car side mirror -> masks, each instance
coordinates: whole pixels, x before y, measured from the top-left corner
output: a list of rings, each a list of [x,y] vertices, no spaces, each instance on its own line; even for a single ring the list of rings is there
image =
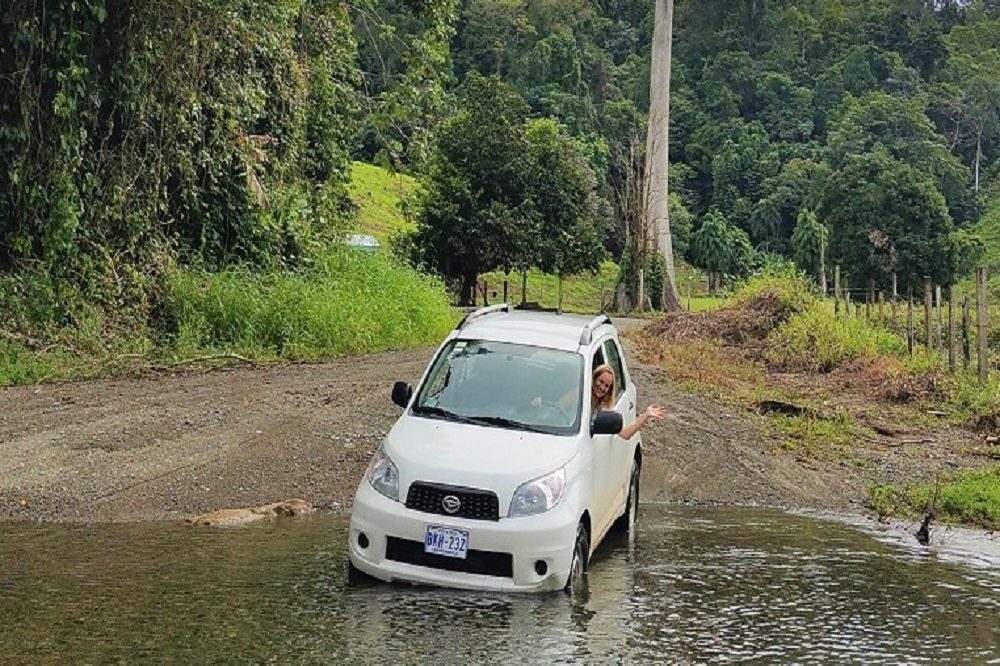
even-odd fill
[[[408,405],[412,396],[412,388],[407,382],[398,381],[394,383],[391,395],[392,402],[404,408]]]
[[[610,410],[601,410],[593,418],[591,424],[591,436],[598,435],[614,435],[620,433],[623,427],[623,416],[619,412]]]

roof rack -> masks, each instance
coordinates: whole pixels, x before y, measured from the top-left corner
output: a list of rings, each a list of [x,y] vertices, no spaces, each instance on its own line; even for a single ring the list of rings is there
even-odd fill
[[[592,339],[593,331],[599,326],[605,324],[611,324],[611,320],[609,316],[605,314],[602,314],[595,317],[587,324],[585,326],[581,334],[580,343],[582,345],[589,345]]]
[[[486,315],[498,312],[505,312],[509,313],[512,309],[511,303],[503,303],[477,309],[465,315],[457,325],[454,330],[459,331],[466,325],[474,320]]]

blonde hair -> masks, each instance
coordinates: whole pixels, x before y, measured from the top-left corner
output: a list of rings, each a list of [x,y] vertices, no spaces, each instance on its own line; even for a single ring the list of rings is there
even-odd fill
[[[611,409],[613,402],[614,391],[615,385],[615,374],[613,368],[607,364],[603,364],[596,367],[592,374],[592,407],[599,407],[603,409]],[[606,395],[602,398],[600,402],[595,404],[593,396],[593,387],[600,375],[605,373],[609,373],[611,380]]]

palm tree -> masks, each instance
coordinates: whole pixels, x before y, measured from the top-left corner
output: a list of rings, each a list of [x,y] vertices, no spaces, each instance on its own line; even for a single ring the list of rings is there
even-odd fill
[[[816,270],[818,265],[818,276],[821,290],[825,295],[827,287],[825,273],[825,254],[828,235],[828,230],[817,218],[814,212],[808,210],[804,210],[799,213],[791,239],[793,252],[796,262],[806,270]]]

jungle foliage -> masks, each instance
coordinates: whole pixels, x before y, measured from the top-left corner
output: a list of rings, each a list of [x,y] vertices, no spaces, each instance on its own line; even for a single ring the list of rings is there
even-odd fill
[[[870,278],[884,288],[897,268],[901,287],[916,285],[925,273],[946,285],[961,277],[977,244],[962,232],[974,223],[987,202],[984,194],[1000,173],[1000,68],[1000,15],[994,3],[981,1],[849,0],[822,2],[783,0],[676,0],[671,110],[671,188],[695,222],[685,257],[723,279],[761,265],[765,253],[778,252],[818,267],[818,256],[805,257],[803,248],[826,236],[826,270],[840,262],[845,282],[866,287]],[[634,173],[644,148],[644,114],[647,107],[651,8],[650,0],[465,0],[452,46],[455,75],[460,79],[469,71],[500,75],[513,84],[530,103],[533,114],[554,116],[590,147],[601,194],[614,203],[616,225],[606,244],[617,257],[636,230],[635,195],[641,188],[641,174]],[[880,201],[871,198],[872,177],[886,189]],[[810,224],[801,230],[797,249],[793,234],[805,213]],[[744,262],[748,242],[754,253]]]
[[[297,266],[311,245],[342,226],[349,209],[346,194],[350,141],[359,115],[353,89],[359,84],[355,45],[345,3],[335,0],[285,0],[263,3],[241,0],[131,3],[118,0],[85,0],[69,3],[41,0],[6,5],[0,17],[0,214],[0,280],[7,313],[36,324],[73,324],[81,303],[102,306],[105,313],[141,326],[155,310],[164,272],[177,261],[215,267],[231,264]],[[31,298],[16,298],[20,290],[32,288]]]
[[[622,282],[635,284],[649,72],[651,0],[221,0],[217,1],[27,0],[0,9],[0,297],[5,330],[24,333],[50,326],[92,327],[112,337],[118,329],[161,329],[168,274],[175,268],[305,271],[356,215],[346,192],[352,158],[380,163],[420,178],[427,193],[410,213],[423,223],[424,266],[447,274],[441,260],[460,257],[451,211],[489,230],[487,236],[466,235],[477,258],[455,274],[528,266],[566,274],[599,265],[595,241],[623,264]],[[946,286],[959,278],[985,249],[971,230],[983,211],[993,209],[1000,164],[1000,11],[989,0],[676,0],[671,109],[671,210],[676,250],[723,281],[760,266],[767,254],[793,256],[812,273],[839,263],[847,284],[884,286],[894,271],[903,290],[929,273]],[[473,76],[504,82],[511,94],[478,112],[468,90]],[[460,124],[475,113],[511,122],[494,136]],[[522,231],[544,223],[561,229],[550,244]],[[470,179],[463,155],[477,162],[481,179]],[[466,149],[455,153],[456,132],[465,132]],[[541,197],[555,187],[562,197]]]

